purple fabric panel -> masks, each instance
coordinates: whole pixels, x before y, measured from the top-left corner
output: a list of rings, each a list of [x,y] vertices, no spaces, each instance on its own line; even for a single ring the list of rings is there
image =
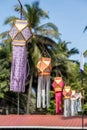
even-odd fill
[[[27,26],[26,28],[22,30],[22,33],[25,39],[28,40],[32,35],[29,28]]]
[[[26,73],[26,46],[13,46],[13,57],[11,71],[10,86],[10,90],[16,92],[25,92],[25,87]]]

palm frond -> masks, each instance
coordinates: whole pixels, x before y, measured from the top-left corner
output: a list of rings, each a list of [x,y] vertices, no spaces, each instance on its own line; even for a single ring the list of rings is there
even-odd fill
[[[2,32],[0,35],[1,40],[2,39],[7,37],[8,35],[8,31],[4,31],[6,32]]]
[[[59,34],[57,26],[52,23],[45,23],[47,24],[42,25],[37,28],[35,28],[35,31],[37,31],[37,33],[51,38],[53,37],[57,39],[58,39],[59,35]]]
[[[69,50],[71,51],[68,51],[69,56],[71,56],[73,54],[79,54],[79,53],[78,49],[74,48],[73,48],[71,49]]]
[[[44,18],[49,18],[47,11],[43,10],[39,7],[39,1],[36,1],[32,3],[32,8],[40,14],[37,14]]]
[[[23,19],[27,19],[28,17],[28,15],[24,8],[22,6],[22,17]],[[19,13],[20,13],[21,7],[19,5],[15,5],[14,8],[15,11]]]
[[[10,16],[12,17],[7,18],[4,23],[5,24],[10,24],[12,26],[14,23],[16,19],[20,19],[14,16]]]
[[[83,33],[87,30],[87,26],[86,26],[83,31]]]
[[[87,50],[83,53],[84,57],[87,57]]]
[[[39,2],[35,2],[31,5],[25,4],[27,15],[28,13],[27,18],[31,27],[33,28],[37,26],[39,25],[37,24],[39,24],[41,19],[44,18],[48,18],[48,15],[46,11],[42,10],[39,6]]]
[[[39,44],[48,45],[50,47],[57,47],[57,43],[53,40],[48,37],[43,36],[39,35],[35,35],[36,38]]]

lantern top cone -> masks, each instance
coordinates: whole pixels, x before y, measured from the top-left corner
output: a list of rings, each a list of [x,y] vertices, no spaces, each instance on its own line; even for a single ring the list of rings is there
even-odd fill
[[[28,25],[28,24],[27,20],[16,20],[13,27],[12,28],[9,33],[10,36],[13,42],[13,45],[25,45],[25,41],[26,43],[30,38],[32,35],[32,34]]]
[[[54,80],[55,83],[56,81],[56,85],[57,84],[61,87],[63,88],[64,87],[64,83],[62,77],[55,77]]]

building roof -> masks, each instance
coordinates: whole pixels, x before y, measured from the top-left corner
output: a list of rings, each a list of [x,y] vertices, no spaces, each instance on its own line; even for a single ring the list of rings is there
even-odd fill
[[[34,114],[28,115],[29,114],[25,115],[18,115],[10,114],[8,115],[0,115],[0,128],[8,128],[6,127],[12,128],[10,127],[15,128],[80,128],[78,129],[82,128],[82,116],[69,117],[65,117],[62,115],[38,115],[40,114],[36,115],[38,114],[34,115],[36,114],[32,115]],[[87,130],[87,116],[84,116],[84,128],[86,128]]]

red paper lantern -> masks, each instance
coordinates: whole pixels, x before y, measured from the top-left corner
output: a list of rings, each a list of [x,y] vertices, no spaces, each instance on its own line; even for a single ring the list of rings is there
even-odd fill
[[[52,85],[54,89],[55,92],[62,91],[64,86],[64,81],[63,83],[62,77],[56,77],[55,76],[54,81]]]

